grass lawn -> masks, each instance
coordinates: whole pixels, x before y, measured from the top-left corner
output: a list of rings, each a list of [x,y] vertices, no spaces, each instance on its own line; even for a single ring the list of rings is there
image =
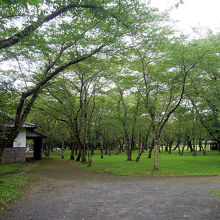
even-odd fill
[[[184,156],[180,156],[177,152],[172,152],[170,155],[166,152],[159,152],[159,171],[153,171],[153,165],[154,161],[153,154],[151,159],[147,159],[147,152],[144,153],[138,163],[135,160],[137,156],[137,151],[133,152],[132,159],[133,157],[133,161],[126,161],[127,157],[126,157],[125,153],[118,155],[111,155],[113,156],[104,155],[104,159],[100,159],[99,151],[96,151],[94,156],[92,158],[92,166],[88,168],[86,164],[84,165],[74,161],[73,163],[78,166],[95,172],[102,173],[121,175],[149,176],[195,176],[216,175],[220,175],[220,153],[216,151],[207,151],[207,155],[203,156],[202,152],[197,152],[197,156],[193,157],[191,152],[184,152]],[[61,151],[55,151],[51,153],[51,157],[61,157]],[[65,153],[65,159],[69,159],[70,155],[70,151],[68,149]]]
[[[15,171],[21,169],[24,165],[24,163],[13,163],[9,164],[0,164],[0,175],[1,175]]]
[[[17,171],[24,167],[24,163],[15,163],[13,164],[0,164],[0,208],[2,208],[7,205],[6,204],[15,200],[23,191],[27,183],[27,177],[26,172],[20,172],[16,173],[16,172],[13,171]],[[13,173],[10,172],[14,172]]]

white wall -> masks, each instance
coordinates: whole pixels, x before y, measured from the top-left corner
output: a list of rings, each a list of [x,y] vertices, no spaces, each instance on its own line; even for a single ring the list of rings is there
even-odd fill
[[[13,147],[26,147],[26,129],[22,129],[16,138],[13,143]]]

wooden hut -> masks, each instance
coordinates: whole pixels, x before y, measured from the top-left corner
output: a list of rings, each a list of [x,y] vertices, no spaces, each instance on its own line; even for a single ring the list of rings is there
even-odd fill
[[[25,154],[27,147],[27,142],[26,144],[27,139],[31,139],[34,140],[33,159],[36,160],[41,160],[42,156],[41,152],[42,150],[42,139],[47,137],[47,136],[35,130],[37,126],[36,125],[31,123],[25,122],[22,126],[22,127],[19,133],[15,139],[12,146],[7,146],[9,147],[5,148],[2,160],[4,164],[5,163],[24,162],[25,160]],[[13,123],[7,123],[6,127],[10,129],[11,128],[13,127]],[[11,120],[9,121],[15,120],[11,117],[9,116],[7,117]]]

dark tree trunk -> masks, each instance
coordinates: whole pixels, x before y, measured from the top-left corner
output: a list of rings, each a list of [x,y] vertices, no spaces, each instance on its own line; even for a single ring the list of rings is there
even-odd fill
[[[75,155],[77,155],[78,150],[78,146],[76,146],[75,149]]]
[[[145,149],[146,150],[148,147],[146,142],[146,145],[142,147],[141,151],[138,152],[138,155],[136,159],[136,162],[139,162],[140,159]]]
[[[132,152],[133,151],[135,151],[135,143],[134,134],[132,134],[131,145]]]
[[[123,149],[124,143],[124,141],[123,141],[119,143],[120,147],[119,148],[119,153],[124,152],[124,147]]]
[[[108,153],[108,146],[106,142],[104,142],[105,154],[106,156]]]
[[[108,151],[108,155],[111,156],[111,148],[109,144]]]
[[[148,148],[148,140],[150,132],[150,131],[149,129],[146,135],[146,136],[143,141],[143,145],[141,151],[139,149],[138,154],[138,155],[136,159],[136,162],[139,162],[140,159],[144,151],[144,150]]]
[[[169,152],[167,153],[171,154],[173,142],[175,141],[171,141],[169,144]]]
[[[80,146],[78,150],[78,154],[76,160],[78,162],[79,162],[81,158],[81,148]]]
[[[155,132],[154,135],[154,144],[155,148],[154,146],[155,150],[154,165],[154,170],[158,170],[158,156],[159,148],[158,150],[159,146],[159,143],[158,145],[159,141],[159,139],[156,135],[155,137]]]
[[[100,148],[100,153],[101,159],[104,159],[103,152],[104,148],[103,144],[104,146],[103,138],[103,136],[101,141]]]
[[[70,147],[71,145],[71,151],[70,160],[74,160],[74,145],[71,141]]]
[[[138,147],[138,157],[136,158],[136,162],[138,162],[141,156],[141,135],[139,132],[139,136]],[[142,149],[144,146],[143,144]],[[138,159],[137,160],[137,158],[138,158]]]
[[[148,154],[148,158],[151,158],[152,154],[152,150],[154,149],[155,142],[154,138],[151,143],[151,146]]]
[[[202,142],[200,139],[199,145],[200,143],[203,153],[203,155],[206,155],[206,150],[207,140],[205,141],[205,145],[203,149]]]
[[[64,159],[64,152],[65,150],[64,145],[64,141],[62,139],[62,153],[61,158]]]
[[[183,156],[185,146],[185,142],[184,140],[182,150],[180,155]]]
[[[104,159],[103,153],[103,149],[100,150],[101,155],[101,159]]]
[[[91,146],[91,155],[94,155],[94,149],[95,147],[93,143]]]
[[[119,150],[117,145],[116,150],[116,155],[119,155]]]
[[[88,160],[88,167],[91,167],[92,161],[92,153],[91,148],[92,150],[92,148],[91,144],[87,144]],[[90,154],[90,150],[91,152]]]
[[[193,156],[196,156],[196,146],[194,138],[193,139]]]
[[[120,154],[122,151],[120,143],[119,146],[118,153]]]
[[[92,158],[88,159],[88,167],[91,167],[92,160],[90,159]]]
[[[138,152],[140,152],[142,142],[141,144],[141,142],[142,138],[141,133],[139,133],[138,138]]]
[[[86,163],[86,153],[85,144],[81,149],[81,161],[79,162],[83,163]]]
[[[127,161],[132,161],[132,149],[128,149],[127,152]]]
[[[190,151],[193,152],[193,149],[192,144],[190,138],[187,142],[187,147],[190,148]]]
[[[42,142],[43,147],[44,145],[45,152],[45,156],[48,157],[50,156],[50,148],[48,144],[50,143],[43,144]]]
[[[199,140],[199,151],[202,151],[203,146],[202,148],[202,142],[200,138]]]
[[[178,147],[178,150],[181,142],[179,138],[177,141],[177,143],[174,149],[172,150],[175,151]]]

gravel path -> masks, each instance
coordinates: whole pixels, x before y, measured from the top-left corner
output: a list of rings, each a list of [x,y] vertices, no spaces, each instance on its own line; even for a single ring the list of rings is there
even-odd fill
[[[220,198],[215,196],[214,192],[220,190],[220,176],[206,177],[180,177],[176,178],[162,177],[132,177],[96,174],[73,166],[69,161],[63,161],[56,159],[44,159],[38,163],[36,168],[32,169],[31,175],[39,179],[38,183],[31,187],[31,191],[27,193],[6,209],[0,212],[0,220],[59,220],[63,219],[72,220],[86,220],[90,219],[99,220],[115,220],[119,219],[134,220],[152,220],[156,219],[161,220],[184,219],[197,220],[220,219]]]

